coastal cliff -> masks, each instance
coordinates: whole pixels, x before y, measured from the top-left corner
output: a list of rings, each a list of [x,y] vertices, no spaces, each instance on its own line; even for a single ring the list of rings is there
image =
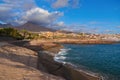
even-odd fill
[[[25,46],[32,49],[33,50],[34,50],[38,52],[39,59],[38,60],[39,63],[38,66],[39,66],[40,63],[41,66],[41,64],[45,67],[46,71],[57,76],[59,76],[63,77],[67,80],[102,80],[101,76],[99,75],[94,75],[89,73],[89,74],[83,71],[76,68],[69,64],[65,64],[57,62],[54,60],[55,55],[59,52],[61,48],[62,48],[64,47],[59,44],[51,43],[52,42],[37,41],[32,41],[28,43],[25,45]],[[40,48],[44,50],[42,50],[40,52]]]
[[[63,77],[67,80],[102,80],[100,76],[98,75],[89,74],[76,68],[71,65],[66,63],[66,64],[61,63],[57,62],[53,59],[54,55],[53,57],[54,54],[49,52],[43,51],[44,52],[39,52],[39,61],[41,61],[41,62],[48,72],[55,75]]]
[[[0,71],[1,71],[0,75],[0,79],[5,80],[9,79],[10,80],[17,80],[15,79],[22,80],[27,80],[25,79],[32,80],[102,80],[100,76],[101,75],[93,75],[89,73],[89,74],[81,70],[76,68],[69,64],[65,64],[57,62],[54,59],[55,55],[59,52],[61,48],[63,48],[64,47],[60,45],[50,41],[38,41],[34,40],[32,41],[16,41],[10,42],[11,44],[6,43],[2,42],[1,41],[0,52]],[[15,46],[16,45],[18,46]]]
[[[36,52],[29,49],[17,46],[2,42],[0,42],[0,80],[66,80],[60,77],[55,76],[50,74],[47,73],[49,72],[45,72],[45,70],[43,66],[41,65],[39,65],[39,71],[38,68],[38,54]]]

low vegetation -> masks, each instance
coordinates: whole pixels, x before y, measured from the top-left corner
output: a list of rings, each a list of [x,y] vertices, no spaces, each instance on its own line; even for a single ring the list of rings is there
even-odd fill
[[[6,37],[10,37],[14,38],[18,40],[27,39],[36,39],[38,36],[38,34],[32,33],[25,30],[18,31],[18,30],[13,28],[7,27],[9,28],[1,28],[0,31],[0,36]]]
[[[7,28],[1,28],[0,31],[0,36],[12,37],[16,39],[23,39],[23,36],[18,32],[19,31],[13,28],[9,28],[11,27]]]

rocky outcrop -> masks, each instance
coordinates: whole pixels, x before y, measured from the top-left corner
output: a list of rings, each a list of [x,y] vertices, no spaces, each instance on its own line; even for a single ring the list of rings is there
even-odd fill
[[[45,51],[41,52],[39,52],[39,62],[40,60],[42,64],[46,69],[49,73],[59,76],[61,76],[68,80],[102,80],[101,76],[99,75],[95,75],[94,73],[94,75],[90,73],[87,73],[83,71],[76,68],[69,64],[65,64],[57,62],[53,59],[54,55],[55,54]]]
[[[35,52],[31,50],[21,47],[20,47],[13,45],[5,43],[1,42],[3,43],[0,42],[0,80],[64,80],[63,78],[52,75],[47,73],[42,65],[39,64],[39,66],[38,65],[38,54]],[[36,69],[39,67],[39,69],[40,70]]]
[[[89,73],[89,74],[83,71],[72,66],[68,64],[65,64],[57,62],[54,59],[54,57],[62,47],[60,44],[55,44],[47,41],[35,42],[37,41],[33,41],[25,43],[23,42],[15,42],[14,44],[18,45],[19,46],[23,46],[32,50],[36,52],[38,52],[39,52],[38,56],[37,53],[36,53],[33,55],[37,57],[37,58],[35,62],[33,63],[37,63],[37,64],[35,68],[36,70],[36,67],[40,70],[39,72],[43,74],[44,80],[47,80],[46,78],[49,77],[49,79],[48,80],[55,79],[56,80],[56,79],[60,80],[64,80],[61,78],[62,77],[65,78],[67,80],[101,80],[101,77],[98,75],[94,75]],[[27,60],[24,61],[28,61],[27,59],[29,58],[23,58]],[[53,74],[52,76],[50,76],[48,75]],[[24,51],[26,50],[22,49],[21,52],[22,50]],[[31,54],[33,53],[31,52],[30,52]],[[25,64],[25,65],[29,66],[26,64]],[[34,68],[34,66],[31,67]],[[42,78],[39,79],[42,80]],[[59,76],[60,76],[60,77],[56,77]],[[27,54],[29,54],[28,52]],[[22,57],[21,59],[23,59]],[[47,77],[46,75],[47,73]],[[53,76],[54,74],[55,76]]]
[[[59,44],[56,44],[50,41],[44,40],[33,40],[27,43],[23,44],[23,46],[38,52],[41,50],[42,51],[46,50],[45,51],[53,52],[52,53],[56,54],[61,50],[59,49],[63,48],[63,46]]]
[[[55,61],[54,58],[55,56],[62,47],[61,45],[52,43],[50,42],[43,42],[45,41],[37,42],[33,41],[28,43],[25,45],[25,46],[29,48],[38,52],[39,52],[38,59],[39,63],[38,66],[42,64],[45,68],[47,72],[48,72],[57,76],[59,76],[63,77],[67,80],[101,80],[101,77],[98,75],[94,75],[89,73],[89,74],[85,72],[75,68],[76,67],[70,66],[72,65],[60,63]],[[40,52],[40,48],[44,50],[42,50]]]

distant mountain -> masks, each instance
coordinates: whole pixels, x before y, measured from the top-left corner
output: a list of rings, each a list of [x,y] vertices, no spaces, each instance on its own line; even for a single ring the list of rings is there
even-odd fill
[[[35,32],[45,31],[49,31],[56,32],[54,31],[65,33],[74,33],[72,31],[62,30],[57,30],[49,28],[42,26],[39,25],[35,23],[29,22],[28,22],[23,25],[17,26],[13,26],[10,24],[0,24],[0,28],[11,27],[19,30],[23,30],[23,29],[28,31]]]
[[[19,30],[24,30],[22,29],[34,32],[47,31],[52,31],[53,32],[57,30],[53,29],[42,26],[39,25],[31,22],[28,22],[23,25],[19,26],[13,26],[10,24],[0,24],[0,28],[4,28],[9,27],[15,28]]]
[[[10,24],[0,24],[0,28],[12,27],[14,27]]]
[[[16,29],[23,30],[23,29],[26,30],[34,32],[47,31],[56,31],[56,30],[42,26],[39,25],[34,23],[28,22],[23,25],[15,27]]]

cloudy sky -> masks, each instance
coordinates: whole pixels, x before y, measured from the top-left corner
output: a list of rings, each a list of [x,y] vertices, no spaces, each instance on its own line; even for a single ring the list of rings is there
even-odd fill
[[[24,24],[29,21],[29,22],[33,22],[38,24],[53,28],[67,30],[78,32],[82,32],[101,33],[120,33],[120,0],[0,0],[0,23],[10,23],[14,25],[20,25]]]

